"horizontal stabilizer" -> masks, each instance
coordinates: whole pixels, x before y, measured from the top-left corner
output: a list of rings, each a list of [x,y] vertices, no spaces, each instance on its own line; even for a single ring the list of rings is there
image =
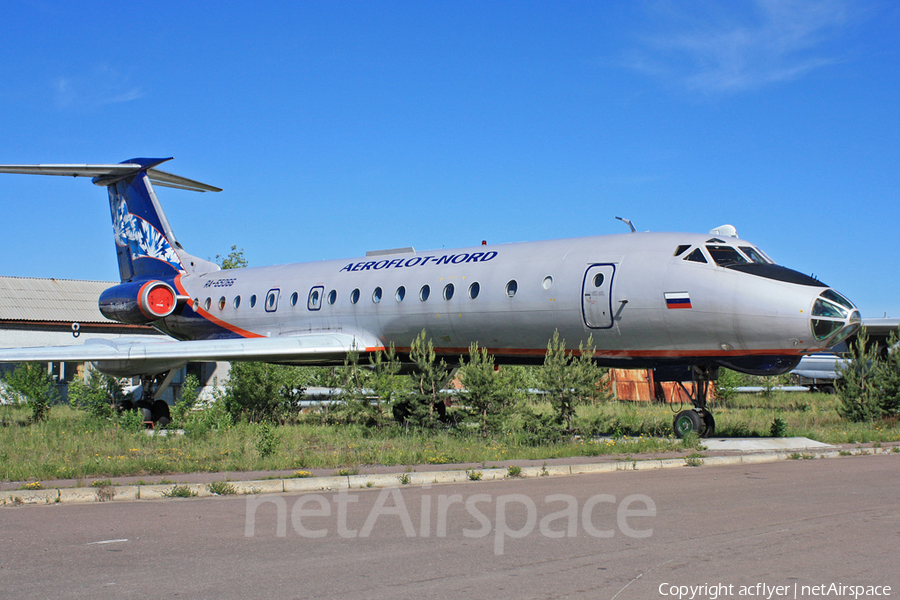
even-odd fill
[[[134,163],[122,163],[120,164],[56,164],[34,165],[0,165],[0,173],[49,175],[62,176],[100,178],[96,183],[104,186],[115,180],[137,173],[144,167],[140,164]],[[223,191],[220,188],[152,168],[146,170],[151,183],[166,187],[171,187],[184,190],[204,192],[208,191],[215,192]]]

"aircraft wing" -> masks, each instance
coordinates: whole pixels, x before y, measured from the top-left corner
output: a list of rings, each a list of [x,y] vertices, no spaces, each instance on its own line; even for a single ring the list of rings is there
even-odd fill
[[[328,333],[312,333],[272,338],[235,338],[211,340],[180,341],[163,339],[157,340],[131,337],[108,340],[91,340],[82,345],[67,346],[0,349],[0,362],[48,362],[59,361],[82,362],[99,362],[103,365],[114,366],[114,370],[134,374],[158,373],[194,361],[254,361],[316,364],[343,359],[350,352],[372,350],[361,337],[350,333],[332,332]]]

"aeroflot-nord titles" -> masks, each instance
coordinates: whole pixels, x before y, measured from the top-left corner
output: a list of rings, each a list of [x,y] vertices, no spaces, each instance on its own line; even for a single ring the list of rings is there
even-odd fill
[[[341,272],[348,271],[353,272],[375,270],[421,266],[427,265],[432,260],[434,265],[449,264],[460,264],[482,262],[486,262],[498,256],[498,251],[478,252],[455,254],[447,254],[440,256],[418,256],[411,258],[396,258],[389,260],[371,261],[351,263],[340,269]]]
[[[705,385],[720,366],[755,374],[777,374],[793,369],[802,356],[832,347],[859,329],[860,314],[851,301],[819,280],[775,264],[759,247],[737,237],[732,227],[706,234],[670,233],[634,233],[466,248],[422,253],[410,248],[380,251],[358,258],[237,269],[222,273],[217,265],[188,253],[176,238],[151,184],[197,191],[222,190],[156,169],[165,159],[136,159],[117,164],[71,165],[1,165],[0,172],[90,177],[108,191],[120,282],[100,295],[99,310],[113,320],[151,325],[175,339],[167,341],[127,339],[97,341],[78,346],[0,349],[0,362],[39,361],[92,361],[103,373],[163,378],[162,388],[187,361],[252,360],[297,364],[340,364],[350,352],[376,352],[393,344],[401,354],[424,328],[439,353],[453,361],[475,341],[503,363],[539,363],[555,330],[571,349],[591,340],[598,363],[621,367],[662,367],[689,372],[702,385],[694,400],[695,409],[677,414],[676,429],[712,432],[714,420],[705,407]]]

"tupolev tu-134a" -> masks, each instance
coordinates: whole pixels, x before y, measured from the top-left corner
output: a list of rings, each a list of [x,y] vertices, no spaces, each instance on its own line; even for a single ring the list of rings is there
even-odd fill
[[[95,184],[107,187],[121,283],[102,292],[98,305],[105,317],[125,323],[150,325],[175,339],[155,341],[128,339],[94,341],[78,346],[1,349],[0,362],[39,361],[90,361],[102,372],[157,382],[156,395],[169,383],[170,375],[190,361],[260,361],[305,365],[341,364],[351,351],[366,355],[393,345],[401,356],[424,328],[439,354],[454,362],[474,341],[494,355],[498,363],[540,364],[555,330],[571,349],[590,340],[598,364],[621,368],[654,368],[691,374],[694,408],[677,413],[674,424],[678,436],[693,430],[711,436],[715,423],[706,406],[706,388],[720,366],[751,374],[776,375],[794,368],[802,356],[832,347],[858,330],[860,313],[846,297],[816,279],[774,263],[759,247],[738,238],[730,226],[709,234],[633,232],[613,235],[469,247],[422,252],[407,248],[367,253],[366,257],[226,270],[186,252],[175,236],[151,184],[197,191],[222,190],[156,169],[168,159],[137,158],[118,164],[82,165],[3,165],[0,172],[92,177]]]

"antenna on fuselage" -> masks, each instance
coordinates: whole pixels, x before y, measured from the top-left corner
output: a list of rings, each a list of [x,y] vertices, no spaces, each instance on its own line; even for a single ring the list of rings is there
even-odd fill
[[[626,219],[621,217],[615,217],[616,219],[621,221],[629,226],[631,230],[631,232],[636,232],[636,230],[630,219]]]

